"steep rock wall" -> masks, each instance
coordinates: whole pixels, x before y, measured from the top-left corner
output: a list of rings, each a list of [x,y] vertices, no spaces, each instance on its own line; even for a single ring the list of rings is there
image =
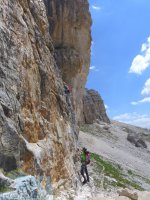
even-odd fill
[[[86,89],[84,94],[83,101],[83,119],[82,123],[92,124],[93,123],[97,120],[102,121],[108,123],[110,123],[110,121],[106,113],[106,110],[102,99],[98,92],[94,90],[90,90]]]
[[[49,29],[44,2],[40,0],[1,0],[0,7],[0,94],[0,167],[7,171],[14,169],[17,167],[22,167],[27,172],[41,177],[43,186],[46,187],[48,180],[46,177],[50,177],[53,185],[60,180],[68,179],[72,180],[72,176],[74,172],[73,156],[76,142],[75,133],[74,121],[72,109],[68,107],[64,93],[63,83],[61,77],[54,61],[51,40],[49,33]]]
[[[89,11],[89,5],[87,0],[72,0],[74,1],[66,0],[44,0],[47,6],[47,10],[50,27],[49,28],[54,44],[56,61],[61,70],[63,79],[68,85],[72,86],[72,100],[76,116],[78,122],[81,121],[82,115],[81,117],[82,111],[82,99],[84,91],[85,81],[86,83],[87,75],[89,70],[90,60],[91,33],[90,31],[91,23],[91,17]]]

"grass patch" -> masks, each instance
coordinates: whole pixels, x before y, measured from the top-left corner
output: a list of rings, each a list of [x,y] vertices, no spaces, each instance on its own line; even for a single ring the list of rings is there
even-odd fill
[[[92,129],[90,125],[86,124],[87,125],[84,125],[80,127],[80,131],[87,132],[92,132]]]
[[[0,193],[4,193],[13,191],[13,189],[11,189],[8,187],[4,186],[0,186]]]
[[[105,160],[100,156],[96,154],[92,153],[91,156],[92,159],[96,161],[96,167],[98,171],[101,171],[103,168],[104,170],[103,172],[106,177],[109,177],[116,180],[117,181],[111,180],[113,181],[106,181],[104,178],[104,188],[106,188],[106,185],[110,185],[114,187],[119,187],[124,188],[128,187],[129,189],[132,188],[142,191],[145,190],[142,187],[135,182],[127,179],[123,173],[123,171],[119,164],[117,165]],[[129,173],[131,173],[130,171]]]
[[[132,176],[137,177],[143,180],[145,183],[150,184],[150,179],[144,177],[139,175],[134,172],[130,170],[128,170],[128,174]]]
[[[19,177],[20,177],[28,175],[24,172],[23,172],[21,168],[17,168],[16,170],[13,170],[9,172],[4,172],[4,174],[7,178],[8,177],[12,179],[15,179]]]

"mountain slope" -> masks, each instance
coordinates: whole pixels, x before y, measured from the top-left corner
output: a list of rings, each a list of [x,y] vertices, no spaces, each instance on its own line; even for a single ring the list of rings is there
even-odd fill
[[[136,147],[127,140],[128,132],[125,131],[129,129],[137,132],[142,131],[150,136],[150,132],[147,130],[114,121],[112,121],[110,125],[103,122],[98,124],[88,125],[84,125],[81,129],[79,136],[79,142],[81,146],[85,146],[90,152],[95,153],[94,156],[95,159],[104,164],[104,167],[111,162],[120,167],[120,169],[118,167],[118,172],[122,173],[128,177],[127,179],[131,180],[138,184],[142,188],[148,190],[150,189],[150,159],[149,155],[150,151],[150,143],[146,141],[148,148],[146,149]],[[99,155],[103,157],[97,157],[96,155]],[[130,187],[128,184],[126,187]],[[122,172],[120,170],[122,168]]]

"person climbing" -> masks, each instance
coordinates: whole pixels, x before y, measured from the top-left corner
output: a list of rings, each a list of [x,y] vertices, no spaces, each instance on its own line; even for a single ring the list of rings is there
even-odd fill
[[[72,88],[69,84],[68,86],[64,81],[64,90],[65,94],[69,95],[72,91]]]
[[[81,162],[81,174],[84,180],[82,183],[83,185],[88,182],[89,182],[89,177],[88,173],[87,166],[90,162],[90,154],[85,147],[82,149],[82,151],[80,156]],[[86,173],[86,178],[85,176]]]
[[[70,92],[68,87],[65,83],[64,88],[65,95],[66,93],[68,95]]]
[[[70,94],[72,91],[72,86],[69,85],[68,88]]]
[[[64,92],[66,97],[66,101],[69,106],[71,106],[70,95],[71,91],[71,87],[69,86],[64,82]]]

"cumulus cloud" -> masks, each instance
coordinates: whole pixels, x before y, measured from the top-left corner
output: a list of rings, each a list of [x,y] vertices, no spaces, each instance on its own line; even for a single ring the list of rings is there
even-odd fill
[[[91,70],[97,72],[100,70],[95,66],[91,66],[90,69]]]
[[[113,117],[113,120],[115,120],[129,124],[130,124],[141,127],[146,128],[150,128],[150,116],[145,114],[139,114],[135,112],[133,113],[126,113],[116,116]]]
[[[92,4],[92,8],[95,10],[101,10],[101,7],[93,5]]]
[[[150,77],[145,83],[144,87],[141,93],[143,95],[150,95]]]
[[[130,73],[142,74],[142,72],[146,70],[150,65],[150,37],[148,37],[147,42],[147,43],[142,44],[141,49],[141,53],[139,55],[135,56],[135,57],[132,62],[129,72]]]
[[[90,69],[90,70],[94,70],[96,67],[95,66],[91,66]]]
[[[141,100],[137,101],[135,101],[131,102],[132,105],[136,105],[144,103],[150,103],[150,97],[147,97]]]

